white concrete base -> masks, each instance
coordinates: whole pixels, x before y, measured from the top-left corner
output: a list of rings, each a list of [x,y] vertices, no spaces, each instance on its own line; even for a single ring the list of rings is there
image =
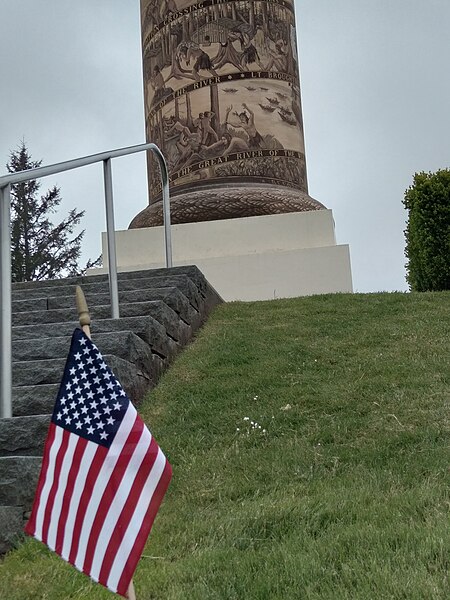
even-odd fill
[[[251,301],[335,292],[352,292],[352,282],[349,249],[348,245],[336,245],[333,219],[331,210],[314,211],[175,225],[172,227],[173,259],[174,266],[194,264],[202,271],[209,282],[226,301],[237,300]],[[162,227],[116,231],[116,242],[119,272],[164,267],[164,240]],[[103,233],[102,238],[104,264],[107,265],[106,237]],[[91,269],[88,274],[98,274],[107,270]]]

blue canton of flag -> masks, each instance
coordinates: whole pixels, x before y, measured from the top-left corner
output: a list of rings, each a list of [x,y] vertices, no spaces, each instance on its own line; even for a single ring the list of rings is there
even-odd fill
[[[105,363],[97,347],[81,330],[77,329],[74,334],[72,347],[78,351],[69,354],[63,378],[52,417],[52,423],[91,441],[109,448],[113,440],[128,407],[129,399],[109,367]]]

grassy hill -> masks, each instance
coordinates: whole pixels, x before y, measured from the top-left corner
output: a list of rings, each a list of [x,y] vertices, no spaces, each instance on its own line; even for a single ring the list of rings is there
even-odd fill
[[[138,600],[295,600],[450,599],[449,388],[450,294],[400,294],[334,295],[271,302],[226,304],[218,309],[195,341],[180,357],[141,410],[174,467],[174,477],[135,577]],[[98,600],[112,597],[31,539],[0,563],[0,598],[11,600]]]

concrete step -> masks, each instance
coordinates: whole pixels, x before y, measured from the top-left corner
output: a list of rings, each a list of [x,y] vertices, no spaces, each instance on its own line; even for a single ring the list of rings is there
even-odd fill
[[[120,311],[121,317],[139,317],[150,316],[160,323],[166,330],[167,334],[174,340],[182,344],[186,343],[191,337],[191,327],[182,321],[180,319],[176,312],[163,302],[157,301],[126,303],[120,306]],[[21,313],[17,313],[13,314],[13,336],[15,327],[31,325],[37,325],[41,326],[61,323],[66,321],[76,325],[74,318],[76,314],[75,308],[66,309],[48,310],[37,310]],[[90,306],[90,312],[93,324],[103,319],[109,319],[111,316],[111,308],[109,304],[95,305]]]
[[[46,384],[14,387],[12,391],[13,405],[13,416],[22,416],[48,414],[52,412],[56,399],[60,384],[55,382],[54,384]]]
[[[43,415],[23,416],[6,419],[0,419],[0,457],[9,456],[42,456],[44,444],[47,435],[50,422],[51,414],[45,414]]]

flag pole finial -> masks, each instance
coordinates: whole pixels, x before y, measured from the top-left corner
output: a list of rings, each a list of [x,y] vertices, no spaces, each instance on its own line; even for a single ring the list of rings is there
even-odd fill
[[[90,338],[91,336],[90,330],[91,320],[85,296],[83,290],[78,284],[76,287],[76,301],[77,309],[80,325],[84,333]]]

